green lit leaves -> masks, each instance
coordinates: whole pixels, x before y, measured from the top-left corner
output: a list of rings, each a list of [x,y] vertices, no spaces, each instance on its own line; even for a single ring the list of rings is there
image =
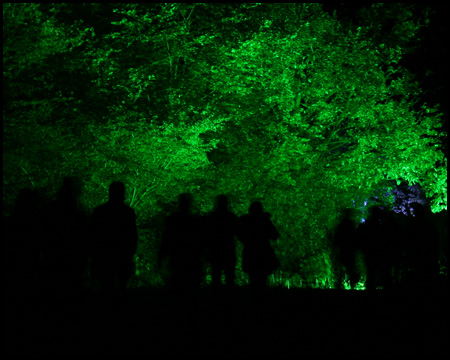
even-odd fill
[[[428,196],[432,199],[431,203],[431,207],[432,211],[436,213],[447,209],[447,158],[443,158],[440,165],[435,168],[430,169],[429,173],[427,175],[428,181],[424,184],[424,188]]]
[[[254,4],[226,5],[177,3],[173,4],[122,4],[86,6],[79,13],[83,21],[74,22],[64,14],[78,5],[5,4],[4,80],[7,114],[5,125],[7,160],[5,174],[16,173],[7,180],[9,184],[30,182],[23,170],[17,172],[16,163],[24,167],[33,180],[37,162],[43,161],[51,174],[44,174],[47,179],[62,171],[83,171],[91,179],[90,206],[97,206],[95,184],[106,184],[114,178],[121,178],[140,194],[149,194],[136,206],[143,219],[154,214],[157,200],[173,201],[178,193],[191,190],[203,199],[211,199],[220,192],[233,194],[239,214],[245,213],[253,197],[261,199],[282,233],[277,250],[286,259],[284,266],[308,272],[311,278],[330,267],[325,252],[326,226],[332,226],[337,208],[371,196],[391,180],[422,184],[433,201],[434,209],[446,208],[446,164],[438,147],[438,140],[447,135],[439,130],[441,120],[438,112],[428,106],[415,106],[419,89],[409,74],[400,67],[404,48],[388,37],[375,42],[370,23],[354,32],[343,31],[343,26],[322,12],[319,4]],[[405,27],[398,23],[394,33],[404,36],[415,27],[405,18]],[[137,259],[140,279],[148,269],[140,253]],[[382,22],[383,4],[375,6]],[[199,208],[207,212],[208,206],[203,204]],[[53,11],[42,12],[45,5]],[[23,156],[33,160],[20,161]]]

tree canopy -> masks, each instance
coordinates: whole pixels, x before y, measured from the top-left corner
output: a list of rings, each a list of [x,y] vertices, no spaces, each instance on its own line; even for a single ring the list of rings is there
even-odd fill
[[[213,197],[220,193],[229,194],[237,214],[245,213],[252,199],[262,200],[282,235],[276,246],[285,272],[314,272],[323,278],[329,275],[326,234],[335,222],[337,209],[348,206],[359,206],[376,193],[384,194],[401,182],[420,185],[429,199],[434,213],[447,208],[447,160],[441,148],[446,139],[439,107],[421,102],[421,89],[413,74],[399,64],[425,22],[427,15],[412,17],[413,6],[375,4],[365,18],[379,19],[388,13],[393,31],[384,37],[380,22],[346,24],[324,11],[321,4],[209,4],[198,3],[142,4],[27,4],[3,3],[3,52],[4,208],[21,186],[43,187],[53,191],[62,177],[68,174],[81,174],[85,181],[84,203],[89,209],[106,199],[108,183],[119,178],[127,184],[131,205],[136,208],[142,233],[139,257],[148,271],[154,255],[151,250],[158,246],[156,226],[158,217],[180,192],[190,191],[198,198],[198,212],[211,210]],[[307,259],[322,264],[322,274],[309,267]]]

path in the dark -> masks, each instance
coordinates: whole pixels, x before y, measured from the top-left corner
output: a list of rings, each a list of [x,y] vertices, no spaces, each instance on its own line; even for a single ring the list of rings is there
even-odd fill
[[[155,354],[187,354],[191,353],[220,354],[301,354],[305,353],[328,354],[338,353],[393,354],[447,354],[449,334],[448,323],[448,291],[401,291],[393,292],[377,291],[372,294],[362,291],[310,290],[270,290],[263,303],[253,303],[246,288],[237,290],[232,298],[228,299],[222,294],[214,298],[210,289],[202,289],[196,303],[188,304],[177,302],[163,290],[131,290],[121,303],[112,304],[96,297],[88,296],[81,301],[68,300],[62,301],[49,300],[42,305],[36,303],[20,305],[12,297],[8,299],[6,310],[7,326],[7,353],[126,354],[142,353]]]

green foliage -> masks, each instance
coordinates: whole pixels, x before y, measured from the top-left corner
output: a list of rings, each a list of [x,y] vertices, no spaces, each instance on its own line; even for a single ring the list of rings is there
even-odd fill
[[[329,234],[336,221],[336,210],[356,201],[358,205],[378,191],[386,190],[392,180],[421,184],[430,198],[435,212],[447,208],[447,160],[437,146],[447,135],[440,132],[441,116],[438,110],[416,102],[420,90],[412,75],[399,65],[405,49],[422,24],[411,16],[410,7],[373,4],[373,13],[365,13],[366,26],[345,26],[324,12],[319,4],[133,4],[3,4],[4,124],[4,204],[8,205],[19,188],[29,186],[47,188],[51,194],[63,176],[74,173],[82,174],[85,181],[84,204],[89,210],[105,200],[109,183],[118,178],[127,184],[128,198],[138,215],[140,243],[136,259],[136,285],[162,285],[166,276],[156,268],[156,256],[162,229],[162,219],[180,192],[190,191],[198,198],[197,209],[201,214],[211,210],[213,197],[220,193],[230,194],[237,215],[244,215],[252,199],[262,200],[282,236],[273,246],[282,264],[277,278],[299,277],[310,286],[331,286],[334,280]],[[383,40],[378,35],[385,14],[399,19],[389,37]],[[239,281],[244,284],[247,280],[238,267]]]

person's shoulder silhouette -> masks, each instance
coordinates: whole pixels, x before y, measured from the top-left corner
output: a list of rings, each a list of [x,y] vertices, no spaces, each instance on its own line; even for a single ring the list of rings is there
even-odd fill
[[[41,253],[44,248],[42,241],[40,222],[41,207],[40,204],[40,195],[38,190],[33,190],[29,188],[25,188],[20,191],[11,214],[6,220],[4,224],[4,241],[6,249],[6,270],[8,274],[6,282],[8,286],[14,287],[14,293],[20,297],[26,297],[25,293],[37,285],[37,275],[40,263]],[[19,293],[16,291],[20,289]]]
[[[356,227],[355,223],[353,219],[353,209],[347,208],[341,211],[341,217],[335,231],[335,244],[338,246],[343,246],[345,245],[350,246],[354,240],[355,233],[356,231]]]
[[[202,250],[201,231],[202,233],[201,224],[202,226],[201,218],[192,212],[193,196],[189,193],[184,193],[178,196],[178,206],[177,210],[168,215],[166,219],[162,242],[159,252],[159,262],[168,257],[169,261],[172,279],[171,278],[172,287],[177,289],[181,287],[188,288],[197,288],[200,282],[201,270],[200,254]]]
[[[130,251],[134,252],[136,250],[137,240],[137,232],[135,211],[125,203],[125,185],[121,182],[113,182],[109,188],[109,200],[104,204],[94,209],[93,216],[94,230],[104,233],[98,235],[111,241],[120,241],[123,243],[127,242],[130,246]]]
[[[44,276],[45,287],[49,287],[53,289],[59,288],[69,291],[80,288],[87,265],[88,253],[87,228],[88,220],[87,216],[80,204],[80,200],[83,188],[83,183],[81,178],[77,176],[68,176],[63,179],[62,187],[57,193],[55,199],[46,206],[43,213],[42,229],[44,233],[45,248],[42,263],[42,268]]]
[[[225,195],[219,195],[216,199],[216,204],[215,208],[208,216],[209,225],[212,236],[227,237],[234,236],[237,231],[237,226],[238,218],[236,214],[229,210],[229,206],[228,199]]]
[[[222,194],[216,197],[216,202],[214,210],[208,214],[207,220],[208,224],[207,258],[211,265],[212,275],[212,283],[213,287],[218,288],[221,284],[221,276],[224,270],[227,289],[232,289],[235,281],[236,248],[235,243],[235,236],[238,235],[238,216],[229,210],[228,196]]]
[[[270,240],[276,240],[280,235],[270,218],[270,214],[263,211],[263,207],[260,201],[254,201],[249,208],[249,213],[240,218],[240,222],[239,239],[244,245],[242,257],[242,267],[243,271],[249,274],[250,283],[250,287],[256,300],[262,300],[264,290],[266,286],[266,280],[268,275],[280,266],[280,264],[270,243]]]
[[[80,206],[80,198],[82,191],[82,182],[81,178],[74,176],[63,178],[62,187],[56,195],[56,198],[47,205],[44,211],[45,225],[45,230],[57,236],[60,242],[63,238],[69,239],[70,238],[78,237],[78,241],[81,241],[80,236],[80,232],[84,232],[86,230],[87,220],[87,216]]]
[[[271,220],[271,214],[263,211],[262,203],[258,201],[254,201],[250,206],[248,214],[243,215],[240,219],[240,231],[241,237],[246,241],[250,241],[260,239],[274,240],[278,239],[280,234],[274,225]]]
[[[185,247],[186,248],[192,249],[193,243],[197,242],[199,238],[199,234],[201,231],[201,218],[192,212],[193,196],[189,193],[183,193],[179,195],[178,202],[178,206],[177,210],[167,216],[165,230],[165,236],[171,243],[175,241],[174,246],[181,248]]]
[[[95,208],[92,217],[92,230],[94,238],[94,254],[93,269],[95,276],[99,279],[103,289],[112,289],[117,284],[120,289],[125,289],[128,280],[131,274],[133,257],[137,249],[138,236],[135,211],[125,203],[125,185],[121,182],[112,182],[109,188],[109,198],[106,203]]]

